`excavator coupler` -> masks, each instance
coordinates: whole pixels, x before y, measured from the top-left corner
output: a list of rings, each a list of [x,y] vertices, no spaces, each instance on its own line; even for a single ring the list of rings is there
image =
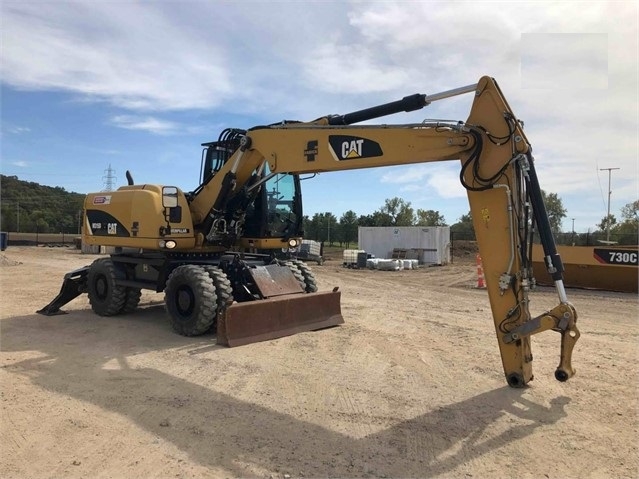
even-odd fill
[[[340,292],[335,290],[321,293],[299,293],[287,294],[259,300],[233,304],[218,314],[217,323],[217,344],[233,347],[282,337],[307,331],[313,331],[339,325],[344,323],[340,306]]]
[[[65,274],[63,283],[60,291],[56,298],[46,306],[36,312],[43,315],[50,316],[62,314],[66,314],[65,311],[60,310],[60,308],[78,296],[87,291],[87,278],[89,269],[88,265]]]

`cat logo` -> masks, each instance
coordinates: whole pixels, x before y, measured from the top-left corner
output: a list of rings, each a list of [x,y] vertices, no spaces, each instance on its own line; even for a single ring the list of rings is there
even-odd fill
[[[362,158],[368,158],[382,156],[383,154],[381,147],[377,142],[364,138],[351,136],[339,135],[331,135],[329,138],[329,148],[333,156],[336,161],[352,160]]]
[[[357,158],[362,156],[362,145],[365,141],[362,139],[356,139],[358,140],[344,141],[342,144],[342,158]]]

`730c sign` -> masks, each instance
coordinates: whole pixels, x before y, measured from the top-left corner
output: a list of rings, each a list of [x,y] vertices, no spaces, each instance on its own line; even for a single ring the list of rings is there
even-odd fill
[[[593,253],[596,260],[601,263],[621,265],[638,266],[639,264],[639,256],[638,251],[634,250],[603,248],[595,248]]]

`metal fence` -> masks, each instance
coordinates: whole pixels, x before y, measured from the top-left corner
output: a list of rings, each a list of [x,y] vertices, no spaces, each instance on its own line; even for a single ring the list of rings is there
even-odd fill
[[[597,231],[598,232],[574,233],[560,233],[555,236],[556,244],[561,245],[588,246],[600,245],[609,241],[611,244],[628,245],[639,245],[639,238],[633,234],[615,234],[611,233],[607,239],[606,233]]]
[[[29,233],[7,232],[7,241],[9,245],[61,244],[73,244],[78,241],[75,239],[80,236],[75,229],[72,228],[68,231],[62,231],[58,233]],[[588,246],[599,245],[606,242],[606,234],[603,232],[594,232],[578,233],[560,233],[555,235],[556,244],[561,245]],[[639,245],[639,236],[631,234],[615,234],[611,233],[609,239],[611,243],[622,245]],[[458,232],[450,231],[450,237],[453,244],[457,241],[475,241],[476,239],[473,232]],[[535,242],[539,242],[539,238],[535,238]]]
[[[595,232],[588,232],[584,233],[570,232],[555,234],[555,240],[557,245],[589,246],[600,245],[608,241],[612,244],[627,245],[639,245],[639,237],[634,234],[617,234],[611,233],[608,240],[605,232],[597,231]],[[451,231],[451,241],[476,241],[474,232],[457,232]],[[533,242],[540,243],[539,237],[536,234]]]

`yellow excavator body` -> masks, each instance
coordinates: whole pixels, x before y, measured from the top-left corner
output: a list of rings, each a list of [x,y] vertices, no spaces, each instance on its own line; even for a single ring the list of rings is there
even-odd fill
[[[467,191],[506,380],[511,387],[522,387],[533,379],[530,336],[549,329],[561,333],[560,361],[554,376],[563,382],[575,374],[571,362],[572,350],[578,338],[577,313],[567,298],[563,283],[563,265],[554,242],[535,169],[531,146],[520,123],[493,78],[483,76],[477,83],[432,95],[415,94],[393,102],[342,115],[329,115],[307,122],[287,121],[244,129],[224,129],[217,141],[206,143],[200,187],[188,193],[175,186],[136,184],[127,172],[128,185],[115,191],[87,194],[84,211],[83,243],[112,247],[114,253],[66,276],[59,296],[39,312],[57,315],[62,305],[86,291],[94,312],[106,316],[134,311],[143,288],[163,292],[172,327],[182,335],[198,335],[214,329],[219,343],[232,347],[341,324],[340,291],[319,292],[313,271],[302,261],[282,257],[283,252],[300,245],[303,235],[300,175],[386,166],[454,160],[461,161],[460,180]],[[472,104],[466,121],[433,120],[418,123],[370,125],[361,122],[404,111],[418,110],[437,100],[472,93]],[[533,224],[541,237],[544,266],[557,290],[559,305],[534,317],[529,311],[528,293],[535,283],[531,257]]]

